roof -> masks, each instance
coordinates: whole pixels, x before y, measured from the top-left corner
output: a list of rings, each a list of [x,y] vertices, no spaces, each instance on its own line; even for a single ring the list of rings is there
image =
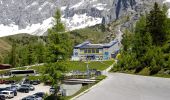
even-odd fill
[[[92,44],[88,41],[84,42],[83,43],[76,46],[74,47],[77,48],[83,49],[88,48],[109,48],[118,43],[118,41],[111,41],[110,43],[100,44]]]
[[[75,47],[75,48],[79,48],[85,45],[90,44],[90,42],[88,41],[87,41],[83,42],[83,43],[76,46]]]
[[[85,49],[83,48],[103,48],[103,45],[99,44],[88,44],[86,45],[85,45],[79,48]]]
[[[104,48],[108,48],[113,46],[114,45],[118,43],[118,41],[111,41],[111,42],[103,45]]]

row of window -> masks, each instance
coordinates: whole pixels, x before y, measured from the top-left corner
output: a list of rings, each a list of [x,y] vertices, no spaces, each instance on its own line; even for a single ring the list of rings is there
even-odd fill
[[[81,50],[81,52],[86,53],[99,53],[99,49],[85,49]]]

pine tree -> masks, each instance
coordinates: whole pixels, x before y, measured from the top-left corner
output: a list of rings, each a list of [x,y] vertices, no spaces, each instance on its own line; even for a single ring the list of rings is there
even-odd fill
[[[10,64],[13,66],[11,67],[16,67],[16,44],[14,40],[13,41],[12,46],[11,55]]]
[[[55,61],[61,60],[68,59],[68,58],[70,54],[72,45],[72,41],[68,38],[70,37],[69,34],[70,33],[65,32],[65,28],[62,22],[61,21],[61,15],[59,10],[57,10],[54,17],[55,21],[55,24],[53,28],[48,30],[48,53],[49,51],[48,57],[48,61],[51,62],[57,62]]]
[[[61,15],[59,10],[57,10],[54,17],[55,21],[55,24],[53,28],[48,30],[48,35],[47,52],[47,66],[46,64],[47,69],[45,71],[44,76],[45,74],[44,79],[47,79],[51,81],[53,86],[56,87],[59,83],[61,79],[62,75],[62,73],[64,73],[66,69],[65,70],[65,65],[64,63],[60,64],[61,62],[66,60],[69,59],[70,55],[72,51],[72,42],[71,40],[68,32],[65,32],[65,28],[61,21]]]
[[[150,13],[147,17],[147,22],[146,29],[147,27],[147,32],[151,33],[151,35],[153,39],[153,43],[156,45],[161,45],[165,42],[166,38],[166,16],[164,12],[164,11],[161,10],[157,2],[156,4],[155,2],[154,7],[150,12]]]

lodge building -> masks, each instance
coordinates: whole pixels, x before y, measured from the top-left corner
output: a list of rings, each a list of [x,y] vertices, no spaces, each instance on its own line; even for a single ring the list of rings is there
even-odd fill
[[[118,53],[120,48],[120,44],[119,41],[111,41],[110,43],[98,44],[93,44],[88,41],[84,42],[83,43],[78,45],[74,47],[72,59],[73,61],[86,60],[108,60],[115,57],[117,53]]]

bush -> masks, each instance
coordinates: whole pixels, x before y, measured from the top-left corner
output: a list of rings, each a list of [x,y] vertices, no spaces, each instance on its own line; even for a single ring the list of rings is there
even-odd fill
[[[161,67],[157,66],[153,67],[150,67],[150,75],[153,75],[158,73],[161,69]]]
[[[142,69],[139,73],[139,75],[143,75],[148,76],[150,73],[150,71],[148,67],[146,67]]]
[[[139,73],[143,68],[142,66],[137,66],[135,70],[135,73]]]

